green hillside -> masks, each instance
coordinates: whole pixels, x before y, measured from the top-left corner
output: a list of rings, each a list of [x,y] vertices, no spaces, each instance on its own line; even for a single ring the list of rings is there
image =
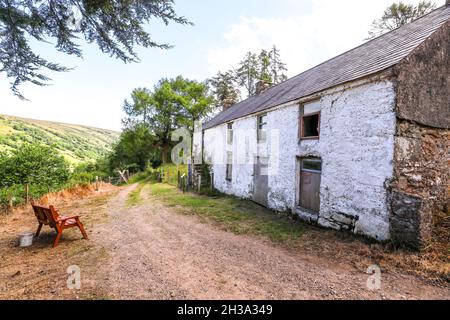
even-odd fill
[[[0,115],[0,152],[8,152],[15,149],[23,143],[40,143],[48,145],[52,144],[58,149],[68,162],[75,165],[78,163],[96,159],[107,153],[110,149],[115,140],[119,137],[119,133],[113,131],[77,125],[66,124],[46,121],[27,119],[3,115]]]

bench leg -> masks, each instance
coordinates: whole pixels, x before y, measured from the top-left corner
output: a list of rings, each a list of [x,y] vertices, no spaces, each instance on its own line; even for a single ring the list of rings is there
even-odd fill
[[[59,231],[55,239],[53,244],[53,248],[57,247],[62,234],[62,230],[60,233]]]
[[[75,220],[77,221],[77,224],[85,240],[88,240],[88,237],[83,225],[79,219]]]
[[[40,222],[37,230],[37,231],[35,235],[36,238],[39,237],[43,224],[41,223]]]

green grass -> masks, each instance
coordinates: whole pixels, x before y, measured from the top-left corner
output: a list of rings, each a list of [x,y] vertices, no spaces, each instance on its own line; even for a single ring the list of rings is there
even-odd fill
[[[19,118],[10,116],[0,115],[0,152],[10,152],[15,150],[21,145],[25,143],[39,143],[47,145],[54,145],[60,153],[69,162],[74,165],[80,163],[98,159],[109,151],[112,145],[119,137],[119,133],[108,130],[100,129],[89,127],[37,120]]]
[[[250,234],[264,236],[275,242],[281,242],[285,243],[293,241],[301,237],[305,230],[305,226],[301,224],[296,223],[284,216],[280,216],[272,211],[257,205],[249,201],[227,196],[210,197],[191,193],[183,193],[173,186],[166,184],[150,184],[150,194],[176,210],[180,213],[188,215],[196,215],[205,222],[212,222],[218,225],[223,229],[238,234]]]
[[[159,173],[164,172],[164,177],[163,182],[175,186],[179,185],[178,184],[178,172],[180,172],[180,176],[184,174],[187,175],[188,171],[187,165],[182,165],[167,164],[163,165],[157,169],[148,169],[147,174],[152,178],[154,178],[156,173],[159,172]]]
[[[130,193],[126,201],[126,205],[129,207],[131,207],[139,205],[142,201],[141,194],[142,190],[145,185],[144,183],[139,183],[137,188]]]

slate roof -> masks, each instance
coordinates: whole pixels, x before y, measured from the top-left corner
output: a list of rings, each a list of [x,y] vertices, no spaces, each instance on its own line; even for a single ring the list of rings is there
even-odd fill
[[[423,42],[450,18],[450,6],[443,6],[408,24],[367,42],[355,48],[310,69],[278,85],[272,87],[261,94],[242,101],[221,113],[204,125],[202,129],[208,129],[230,121],[290,102],[363,77],[380,72],[397,64]]]

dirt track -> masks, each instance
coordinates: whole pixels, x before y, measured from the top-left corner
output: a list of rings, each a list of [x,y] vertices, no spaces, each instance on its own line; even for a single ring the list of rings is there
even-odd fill
[[[108,206],[112,219],[100,235],[108,235],[97,239],[107,250],[111,259],[103,271],[109,275],[103,283],[103,289],[116,299],[317,299],[429,299],[433,298],[444,299],[450,298],[450,293],[448,289],[431,286],[412,276],[382,274],[382,290],[375,292],[368,290],[366,284],[368,275],[348,265],[337,265],[326,258],[295,253],[271,244],[259,238],[232,234],[201,223],[194,217],[176,214],[169,208],[148,197],[150,185],[142,190],[143,203],[130,209],[124,205],[127,196],[136,186],[132,186],[121,191],[117,197],[112,200]]]
[[[13,240],[20,231],[33,230],[37,225],[31,209],[22,213],[0,218],[0,299],[450,299],[450,289],[425,283],[421,278],[400,273],[383,273],[381,280],[382,290],[373,292],[366,288],[368,276],[361,267],[357,268],[347,260],[334,259],[321,252],[313,253],[296,251],[271,242],[262,237],[238,235],[224,231],[210,224],[200,222],[195,216],[180,215],[175,208],[169,207],[150,195],[151,185],[146,185],[141,192],[142,202],[130,208],[126,203],[128,196],[138,186],[131,186],[116,190],[106,190],[100,194],[58,205],[64,214],[80,213],[91,241],[82,241],[78,230],[71,229],[64,233],[60,245],[55,249],[50,248],[55,234],[48,228],[44,228],[42,235],[32,247],[23,249],[16,247]],[[67,269],[71,264],[80,266],[82,274],[82,290],[69,290],[66,285]]]

